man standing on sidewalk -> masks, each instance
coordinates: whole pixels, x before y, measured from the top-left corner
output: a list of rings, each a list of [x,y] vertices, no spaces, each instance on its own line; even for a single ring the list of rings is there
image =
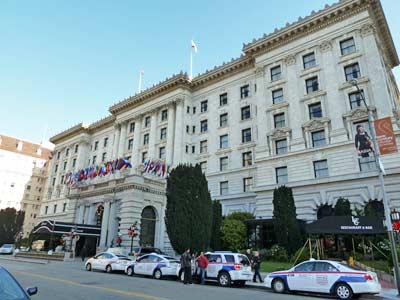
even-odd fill
[[[204,252],[201,252],[200,256],[199,256],[196,260],[198,264],[199,269],[200,267],[200,276],[201,284],[204,284],[205,280],[205,275],[206,269],[208,265],[208,260],[206,256],[204,256]]]
[[[181,259],[181,265],[183,269],[184,273],[184,284],[192,284],[192,274],[191,261],[190,248],[189,248],[182,254]]]

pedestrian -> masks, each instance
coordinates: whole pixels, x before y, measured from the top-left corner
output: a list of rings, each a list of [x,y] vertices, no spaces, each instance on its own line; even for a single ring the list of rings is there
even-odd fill
[[[87,254],[86,244],[84,245],[83,246],[81,250],[81,256],[82,262],[84,261]]]
[[[200,279],[201,284],[204,284],[205,282],[205,277],[206,269],[209,263],[207,258],[204,254],[204,252],[201,252],[199,257],[196,260],[198,264],[198,266],[200,270],[200,275],[199,273]]]
[[[191,259],[190,248],[189,248],[182,254],[181,259],[181,265],[183,269],[184,275],[184,284],[192,284],[192,276]]]
[[[252,264],[253,256],[251,250],[252,249],[247,249],[245,254],[248,259],[250,263],[251,266]]]
[[[261,262],[260,258],[259,253],[260,252],[256,251],[252,261],[254,271],[253,282],[257,282],[257,275],[261,284],[263,281],[260,272],[260,266]]]

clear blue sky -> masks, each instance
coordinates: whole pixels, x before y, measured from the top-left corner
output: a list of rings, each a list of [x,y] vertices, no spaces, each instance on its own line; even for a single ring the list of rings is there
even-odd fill
[[[143,87],[148,87],[181,70],[187,71],[191,37],[196,41],[199,50],[194,61],[194,74],[202,72],[241,54],[242,44],[284,25],[323,7],[332,0],[246,0],[162,1],[148,1],[122,0],[114,1],[84,0],[57,1],[51,0],[30,1],[0,0],[0,134],[6,134],[39,143],[47,126],[47,138],[81,121],[89,123],[107,115],[109,106],[135,93],[138,83],[138,72],[142,67],[145,71]],[[382,0],[383,5],[396,46],[400,52],[400,0]],[[398,66],[395,72],[398,83],[400,78],[400,70]]]

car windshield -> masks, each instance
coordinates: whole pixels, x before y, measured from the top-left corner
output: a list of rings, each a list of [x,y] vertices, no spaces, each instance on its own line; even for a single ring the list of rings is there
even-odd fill
[[[4,248],[12,248],[12,244],[5,244],[1,247]]]
[[[244,265],[250,265],[250,261],[248,259],[245,255],[240,255],[238,256],[239,260],[239,264],[240,263]]]
[[[8,272],[1,268],[0,269],[0,299],[5,300],[28,300],[28,299],[24,292],[21,288],[13,278]]]

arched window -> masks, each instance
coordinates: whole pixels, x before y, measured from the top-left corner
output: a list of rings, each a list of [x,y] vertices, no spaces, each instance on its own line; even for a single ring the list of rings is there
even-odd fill
[[[140,245],[146,247],[146,246],[153,247],[154,247],[155,236],[156,222],[157,220],[155,208],[151,206],[146,206],[142,211],[141,217],[140,234]]]

